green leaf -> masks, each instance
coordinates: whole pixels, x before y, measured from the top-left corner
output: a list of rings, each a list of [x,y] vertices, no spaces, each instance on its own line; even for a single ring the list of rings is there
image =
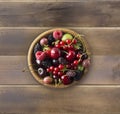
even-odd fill
[[[58,44],[60,41],[61,40],[57,40],[56,39],[55,44]]]
[[[84,69],[85,68],[81,65],[79,65],[78,68],[78,70],[83,71]]]
[[[75,49],[80,49],[82,45],[79,41],[78,43],[77,43],[73,45]]]

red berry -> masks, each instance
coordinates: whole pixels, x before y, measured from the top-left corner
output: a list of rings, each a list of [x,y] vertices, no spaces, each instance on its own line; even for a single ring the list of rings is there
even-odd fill
[[[74,43],[72,44],[74,44],[78,43],[77,42],[76,38],[75,40],[74,38],[72,42]]]
[[[50,57],[51,55],[51,50],[47,50],[45,51],[48,56]]]
[[[60,48],[62,46],[60,44],[56,44],[55,46],[56,48]]]
[[[59,71],[58,74],[60,76],[62,76],[64,73],[61,71]]]
[[[67,44],[70,44],[71,42],[70,38],[69,40],[68,38],[66,41]]]
[[[77,66],[79,62],[77,61],[79,60],[76,60],[72,63],[76,66]]]
[[[53,74],[56,75],[59,73],[57,71],[53,71]]]
[[[66,45],[64,45],[63,48],[64,50],[68,50],[68,46]]]
[[[62,37],[62,31],[60,30],[56,30],[53,32],[53,36],[56,40],[60,40]]]
[[[75,57],[75,52],[70,50],[67,56],[66,55],[66,59],[69,61],[72,61]]]
[[[78,53],[76,56],[78,59],[81,57],[81,54]]]
[[[64,68],[64,65],[61,64],[57,67],[61,70]]]
[[[67,85],[71,83],[70,77],[66,75],[63,75],[61,78],[62,81],[64,85]]]
[[[54,71],[58,72],[60,70],[58,69],[60,68],[56,67],[55,66]]]
[[[50,71],[54,71],[54,66],[50,66],[49,70],[50,68]]]
[[[37,51],[35,54],[36,59],[41,55],[42,51]]]
[[[50,68],[47,68],[47,72],[50,72],[51,71]]]
[[[60,41],[60,45],[63,46],[65,45],[65,42],[64,41]]]
[[[46,52],[42,52],[41,55],[38,56],[37,60],[41,60],[41,61],[45,59],[47,56]]]
[[[60,49],[58,48],[52,48],[51,51],[51,57],[54,59],[56,59],[60,57],[61,53]]]
[[[68,49],[70,50],[74,50],[74,47],[72,45],[68,45]]]

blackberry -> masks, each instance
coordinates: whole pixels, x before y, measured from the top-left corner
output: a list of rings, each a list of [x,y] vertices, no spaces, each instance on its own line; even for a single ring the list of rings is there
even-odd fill
[[[58,66],[59,65],[59,61],[55,59],[53,59],[52,62],[54,66]]]
[[[37,51],[41,51],[42,50],[42,46],[38,43],[34,46],[34,55]]]
[[[66,71],[66,75],[70,77],[74,77],[76,74],[76,72],[71,70],[70,69],[67,73]]]
[[[75,77],[74,75],[74,80],[77,81],[81,79],[84,73],[84,69],[83,71],[77,70],[76,73]]]
[[[43,60],[42,63],[41,63],[44,68],[48,68],[53,65],[52,64],[52,63],[50,59],[45,59],[47,60]]]
[[[66,65],[68,63],[66,59],[62,57],[60,57],[58,58],[59,64],[63,64]]]
[[[81,59],[83,60],[88,58],[88,54],[86,53],[82,55]]]
[[[55,41],[55,40],[52,34],[51,33],[48,37],[48,44],[51,45],[53,44],[51,43]]]

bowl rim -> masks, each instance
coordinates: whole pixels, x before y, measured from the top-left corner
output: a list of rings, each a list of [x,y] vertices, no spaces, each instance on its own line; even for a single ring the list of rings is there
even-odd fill
[[[80,35],[80,34],[72,30],[65,28],[53,28],[55,29],[51,29],[41,33],[33,40],[29,48],[27,57],[28,67],[32,75],[38,83],[44,85],[48,87],[50,87],[54,88],[52,87],[57,88],[65,88],[73,85],[77,83],[79,81],[74,81],[74,82],[68,85],[62,85],[64,84],[59,85],[45,84],[43,83],[43,79],[40,79],[40,78],[33,68],[32,61],[32,55],[35,44],[39,42],[40,39],[48,35],[54,31],[57,30],[61,30],[63,32],[72,34],[74,36]],[[84,46],[86,50],[86,52],[90,57],[91,54],[88,49],[89,49],[88,46],[88,44],[85,39],[82,38],[82,36],[78,36],[78,38],[82,43]]]

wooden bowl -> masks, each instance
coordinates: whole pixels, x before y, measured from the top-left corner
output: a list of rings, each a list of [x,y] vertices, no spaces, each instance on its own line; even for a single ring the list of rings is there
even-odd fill
[[[35,61],[35,57],[33,55],[33,51],[35,44],[39,42],[41,38],[42,38],[49,35],[51,33],[56,30],[60,30],[65,33],[69,33],[73,35],[74,37],[75,35],[77,39],[81,41],[83,45],[86,50],[86,52],[89,56],[90,54],[90,53],[88,49],[88,46],[85,40],[77,33],[71,30],[63,28],[54,28],[56,29],[51,29],[46,31],[42,33],[36,38],[34,40],[31,44],[29,48],[28,55],[27,60],[28,58],[28,65],[29,69],[33,76],[39,83],[49,87],[59,88],[63,88],[68,87],[73,85],[77,82],[79,81],[75,81],[71,84],[67,85],[60,84],[62,85],[47,84],[44,84],[43,81],[44,80],[40,78],[37,72],[37,69],[35,65],[36,64]]]

